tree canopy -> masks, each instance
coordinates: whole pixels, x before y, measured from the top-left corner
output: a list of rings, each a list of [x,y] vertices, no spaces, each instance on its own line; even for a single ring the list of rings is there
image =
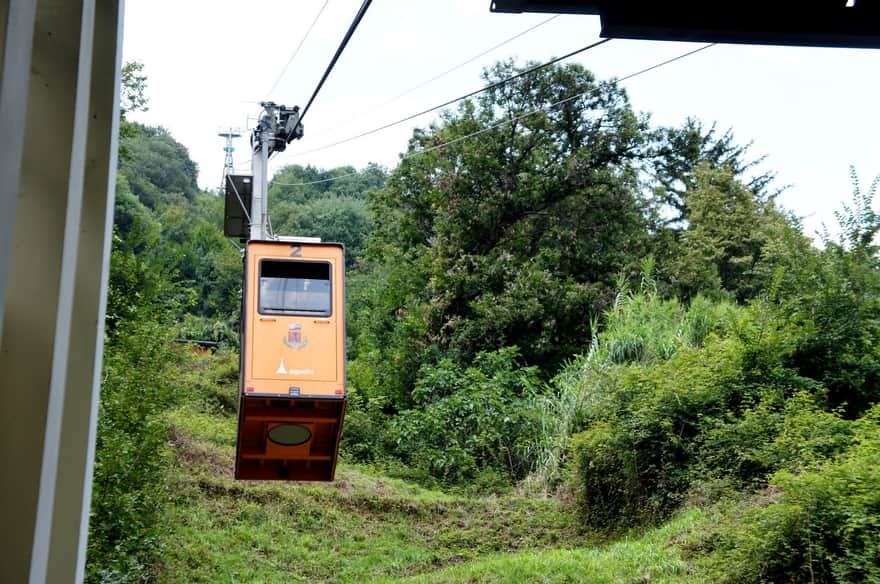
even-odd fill
[[[627,270],[645,250],[645,219],[639,198],[635,163],[643,153],[645,122],[632,112],[624,92],[613,83],[598,81],[578,64],[546,70],[485,91],[477,100],[464,102],[456,111],[445,112],[439,123],[415,133],[403,160],[371,202],[377,225],[371,235],[367,258],[370,268],[384,275],[365,299],[364,311],[357,315],[363,354],[374,355],[377,370],[393,362],[393,370],[379,384],[400,390],[412,381],[419,366],[441,352],[466,363],[479,352],[517,344],[527,363],[541,363],[549,368],[585,346],[589,339],[589,317],[607,303],[617,273]],[[487,85],[522,70],[504,62],[485,73]],[[387,343],[389,329],[394,341]]]

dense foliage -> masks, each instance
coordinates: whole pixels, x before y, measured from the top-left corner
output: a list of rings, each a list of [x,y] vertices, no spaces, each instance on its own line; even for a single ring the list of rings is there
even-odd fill
[[[744,306],[729,306],[711,318],[688,319],[694,311],[705,312],[704,301],[670,311],[668,303],[646,293],[625,298],[621,308],[608,316],[608,329],[598,336],[598,351],[564,379],[579,396],[579,428],[570,443],[580,507],[584,523],[603,530],[661,520],[688,501],[710,502],[755,493],[730,513],[729,519],[708,535],[700,547],[715,581],[745,582],[805,580],[831,582],[874,580],[880,569],[876,545],[880,538],[880,499],[876,498],[877,418],[876,405],[880,400],[876,361],[880,354],[879,313],[874,307],[880,289],[873,235],[878,225],[875,215],[847,209],[841,217],[844,233],[840,242],[828,242],[823,250],[807,249],[778,279],[767,295]],[[620,319],[636,324],[668,319],[667,331],[676,328],[688,337],[686,321],[704,320],[710,333],[699,342],[674,345],[646,361],[642,352],[630,349],[619,359],[610,347],[630,344],[634,337]],[[635,337],[645,342],[650,336],[643,327]]]
[[[358,366],[370,369],[378,377],[371,385],[388,397],[395,409],[412,406],[411,392],[422,366],[446,357],[467,365],[479,352],[517,345],[527,364],[541,364],[550,370],[586,345],[589,338],[588,317],[606,305],[617,273],[628,268],[632,259],[644,251],[646,225],[636,186],[634,162],[644,142],[645,124],[630,109],[624,92],[612,83],[596,81],[589,72],[574,64],[523,78],[518,82],[490,89],[475,102],[464,102],[456,112],[445,113],[440,124],[414,134],[406,157],[371,203],[377,222],[366,258],[368,273],[382,275],[371,280],[354,315],[358,334]],[[517,72],[511,64],[500,64],[486,74],[487,84]],[[521,117],[525,113],[557,102],[561,104],[537,115]],[[480,139],[460,139],[481,130]]]
[[[774,200],[773,177],[732,136],[689,119],[681,128],[651,128],[647,118],[632,110],[623,89],[574,64],[543,69],[489,89],[414,134],[397,168],[321,169],[291,165],[278,171],[269,188],[274,232],[318,237],[347,245],[350,400],[341,450],[343,458],[429,485],[471,493],[572,494],[581,528],[607,534],[664,522],[685,508],[701,508],[713,519],[681,536],[685,555],[667,574],[685,573],[682,565],[709,581],[786,581],[853,582],[880,578],[880,485],[877,472],[880,387],[880,219],[873,209],[878,180],[863,192],[854,174],[854,201],[839,212],[842,235],[817,248]],[[90,581],[148,581],[164,544],[159,526],[168,503],[169,410],[195,407],[171,389],[180,382],[200,387],[231,425],[233,403],[207,381],[192,382],[173,339],[203,339],[236,350],[241,273],[241,252],[221,235],[222,198],[197,189],[196,167],[168,131],[124,122],[108,310],[105,379],[101,405],[88,571]],[[142,69],[128,66],[127,111],[144,106]],[[511,63],[500,63],[484,74],[489,84],[522,72]]]
[[[431,460],[424,452],[423,432],[400,433],[405,421],[427,419],[446,424],[444,403],[473,408],[487,397],[449,380],[466,377],[487,353],[515,351],[520,360],[510,370],[533,367],[537,382],[526,397],[498,382],[494,390],[509,400],[504,409],[531,420],[532,435],[559,442],[546,431],[558,390],[546,384],[566,361],[595,347],[599,316],[611,309],[617,291],[647,268],[657,294],[682,297],[745,300],[761,295],[790,258],[788,251],[810,248],[794,221],[774,206],[769,189],[771,173],[745,178],[757,162],[746,160],[747,147],[736,146],[729,131],[721,136],[690,119],[683,128],[649,129],[646,119],[632,111],[624,92],[612,82],[601,82],[580,66],[570,65],[534,72],[493,88],[444,115],[428,129],[416,131],[402,162],[370,200],[374,225],[352,285],[351,319],[354,339],[350,378],[363,412],[369,412],[371,433],[384,432],[384,439],[370,439],[384,452],[429,466],[433,477],[456,484],[477,472],[456,475]],[[482,446],[464,449],[462,460],[483,460],[479,468],[502,473],[515,482],[542,457],[558,457],[559,451],[535,438],[519,462],[503,466],[478,453]],[[426,395],[421,390],[439,371],[449,371],[444,392]],[[485,73],[490,84],[522,71],[504,62]],[[436,447],[453,456],[462,446],[449,437],[433,438]],[[500,415],[488,434],[504,435],[514,417]],[[376,456],[349,440],[350,451],[371,461]],[[649,342],[638,331],[622,343]],[[559,418],[572,430],[570,415],[559,411]]]
[[[98,419],[92,510],[87,561],[87,580],[91,582],[136,582],[148,579],[162,551],[161,518],[168,496],[165,478],[169,458],[167,450],[167,423],[162,416],[175,399],[175,370],[183,357],[173,343],[169,328],[175,314],[189,305],[192,297],[178,284],[173,282],[159,243],[157,225],[135,223],[124,239],[114,235],[108,297],[103,379]]]
[[[804,411],[786,417],[785,426],[775,442],[786,442],[788,453],[796,455],[788,460],[789,467],[772,474],[767,489],[734,507],[723,521],[707,530],[699,544],[697,562],[715,582],[809,581],[814,582],[874,582],[880,577],[880,420],[876,406],[858,421],[848,423],[832,414]]]
[[[775,206],[771,173],[759,173],[729,132],[720,137],[691,120],[683,128],[652,131],[629,109],[622,91],[574,66],[526,77],[464,104],[412,138],[407,155],[371,202],[375,222],[356,283],[354,303],[355,354],[351,369],[357,412],[345,452],[364,460],[394,459],[447,485],[501,489],[498,477],[547,494],[567,485],[574,488],[585,527],[610,531],[662,521],[687,504],[710,504],[782,490],[779,506],[758,507],[739,531],[701,549],[731,582],[751,570],[753,580],[798,580],[808,571],[818,580],[847,581],[875,573],[876,500],[844,497],[835,477],[875,455],[855,437],[876,422],[862,417],[880,398],[877,374],[880,276],[875,238],[880,225],[871,205],[876,183],[841,212],[842,239],[814,248],[794,219]],[[763,540],[766,552],[741,571],[730,558],[745,562],[748,538],[767,534],[765,521],[776,521],[778,540]],[[804,497],[827,497],[817,522],[804,522],[799,510]],[[832,535],[845,507],[857,515],[853,537]],[[484,371],[487,357],[520,356],[506,362],[502,377]],[[803,557],[797,546],[820,532],[825,539]],[[508,76],[515,70],[504,63],[486,74],[489,82]],[[641,271],[642,288],[630,293],[629,285]],[[479,140],[460,139],[481,131]],[[856,481],[873,481],[870,471]]]
[[[372,225],[368,211],[368,202],[370,194],[383,187],[386,179],[385,171],[376,165],[371,165],[359,172],[351,167],[341,167],[327,171],[321,171],[310,166],[305,168],[297,165],[283,167],[273,178],[269,190],[269,198],[273,228],[276,233],[320,237],[323,241],[340,242],[345,245],[347,265],[354,266],[361,254]]]

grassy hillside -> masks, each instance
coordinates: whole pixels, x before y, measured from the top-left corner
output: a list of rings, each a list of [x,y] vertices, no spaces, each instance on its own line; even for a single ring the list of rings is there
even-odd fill
[[[167,415],[172,427],[171,500],[166,512],[165,548],[159,580],[163,582],[351,582],[374,581],[449,582],[617,582],[680,581],[687,576],[681,553],[669,543],[703,516],[695,511],[639,538],[609,542],[579,531],[571,501],[514,495],[472,497],[445,493],[381,475],[376,469],[340,463],[335,483],[240,482],[232,479],[235,433],[235,362],[232,355],[193,355],[181,380],[187,398]]]

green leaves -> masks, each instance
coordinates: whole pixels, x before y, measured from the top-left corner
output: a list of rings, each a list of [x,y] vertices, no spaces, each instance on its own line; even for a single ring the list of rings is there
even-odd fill
[[[413,397],[420,405],[398,415],[391,423],[390,434],[399,455],[411,465],[447,483],[463,485],[496,472],[499,476],[496,487],[525,476],[532,464],[530,445],[539,429],[541,413],[536,398],[541,387],[535,368],[519,368],[516,348],[478,354],[472,367],[460,368],[447,359],[434,366],[423,366]]]
[[[178,198],[183,198],[192,202],[198,192],[197,179],[197,166],[190,158],[187,148],[176,141],[165,128],[157,127],[147,127],[137,123],[131,125],[130,135],[124,136],[121,142],[128,154],[119,161],[119,172],[127,177],[132,192],[151,210],[156,211]]]
[[[269,188],[271,218],[274,232],[283,235],[293,235],[319,237],[324,241],[344,243],[346,250],[346,262],[350,268],[357,265],[363,252],[367,237],[373,227],[368,211],[368,199],[371,193],[384,186],[386,175],[384,169],[372,164],[358,172],[352,167],[341,167],[324,171],[308,166],[289,165],[281,169],[273,178]]]
[[[121,69],[120,106],[120,110],[123,117],[127,114],[134,111],[146,111],[148,100],[145,94],[147,77],[143,74],[144,68],[143,63],[136,61],[125,62]]]
[[[681,231],[676,256],[667,269],[680,297],[689,298],[700,292],[707,294],[727,293],[741,301],[753,297],[767,285],[768,269],[765,265],[769,259],[765,254],[765,247],[788,227],[788,219],[770,203],[761,202],[758,197],[735,178],[734,171],[728,167],[716,168],[704,162],[697,166],[690,186],[682,195],[682,200],[686,205],[687,228]]]
[[[880,248],[877,243],[877,235],[880,231],[880,215],[873,208],[874,200],[880,181],[880,175],[876,176],[867,191],[862,192],[859,182],[858,176],[854,167],[850,167],[850,171],[853,188],[852,202],[848,204],[843,204],[841,210],[834,213],[842,231],[841,244],[846,246],[851,252],[865,257],[877,259]]]
[[[697,558],[697,564],[711,580],[721,582],[811,581],[844,583],[876,581],[880,576],[880,431],[877,405],[855,424],[838,420],[830,423],[845,429],[853,445],[842,453],[800,471],[783,470],[773,475],[767,493],[735,507],[722,522],[703,536],[713,553]],[[831,437],[837,432],[809,431],[814,437],[824,434]],[[814,416],[818,423],[822,417]]]
[[[105,349],[104,367],[98,423],[92,506],[86,568],[88,582],[139,582],[149,580],[162,553],[162,516],[170,495],[165,477],[170,459],[167,450],[170,429],[162,416],[175,399],[175,374],[181,359],[173,345],[169,329],[150,319],[133,318],[119,322]]]
[[[631,111],[623,92],[612,83],[599,83],[583,67],[571,65],[547,69],[485,92],[478,100],[465,102],[455,112],[445,112],[437,125],[413,133],[407,156],[389,178],[388,185],[372,197],[371,208],[376,226],[370,237],[364,270],[377,274],[369,322],[358,321],[359,344],[369,345],[372,351],[357,353],[374,371],[384,371],[383,363],[399,358],[405,367],[379,375],[377,392],[389,387],[411,390],[419,366],[432,363],[430,355],[443,354],[467,365],[479,352],[517,345],[526,361],[550,370],[584,346],[589,337],[588,317],[604,308],[614,276],[635,261],[646,239],[645,223],[635,185],[634,161],[642,145],[644,125]],[[505,78],[521,70],[502,62],[486,73],[487,82]],[[461,140],[480,130],[480,138]],[[409,406],[405,399],[395,404],[399,409]],[[545,112],[521,117],[543,107]]]

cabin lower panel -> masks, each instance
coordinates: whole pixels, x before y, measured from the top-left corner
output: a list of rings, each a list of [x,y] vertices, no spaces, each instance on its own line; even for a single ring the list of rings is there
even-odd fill
[[[256,397],[241,396],[239,407],[238,445],[236,455],[235,478],[250,480],[282,480],[333,481],[346,404],[346,399],[331,399]],[[281,444],[270,438],[270,432],[281,427],[293,427],[303,435],[308,434],[308,440],[297,444]]]

